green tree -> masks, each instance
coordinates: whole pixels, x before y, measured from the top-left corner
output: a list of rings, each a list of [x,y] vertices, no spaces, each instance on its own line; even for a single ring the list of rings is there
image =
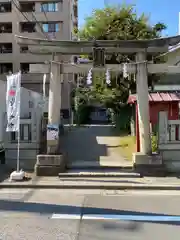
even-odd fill
[[[83,27],[79,30],[78,35],[81,40],[90,40],[94,39],[99,40],[131,40],[150,39],[157,38],[161,37],[162,31],[167,27],[162,23],[158,23],[152,26],[149,21],[149,19],[144,13],[139,16],[136,12],[134,6],[126,5],[122,5],[115,7],[107,7],[103,9],[97,9],[93,11],[91,15],[85,19],[85,23]],[[111,76],[111,85],[105,90],[100,92],[107,94],[108,90],[108,96],[111,96],[112,101],[112,105],[116,106],[116,104],[126,102],[130,90],[135,92],[136,85],[134,79],[134,75],[124,79],[121,73],[117,76]],[[120,54],[113,54],[106,59],[106,63],[110,64],[114,64],[118,63],[135,61],[135,54],[128,55]],[[157,76],[151,75],[148,80],[150,85],[152,85],[152,82],[157,80]],[[110,99],[107,100],[107,95],[103,97],[110,105]],[[148,54],[148,60],[153,60],[152,56]],[[106,84],[103,86],[106,87]]]
[[[107,7],[103,9],[97,9],[92,12],[92,15],[86,18],[84,26],[79,30],[79,37],[85,40],[89,40],[94,38],[100,40],[128,40],[149,39],[156,38],[161,36],[162,30],[166,29],[166,26],[162,23],[158,23],[153,26],[150,25],[148,17],[144,14],[138,16],[133,6],[122,5],[117,7]]]

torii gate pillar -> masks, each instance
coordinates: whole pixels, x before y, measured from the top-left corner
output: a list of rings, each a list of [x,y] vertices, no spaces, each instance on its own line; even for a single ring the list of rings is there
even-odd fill
[[[148,76],[146,58],[146,54],[142,52],[138,52],[136,56],[137,66],[137,75],[136,79],[137,83],[137,95],[138,113],[139,123],[140,143],[140,152],[144,154],[151,154],[151,145],[150,128],[150,124],[149,107],[148,88]]]
[[[37,176],[57,176],[60,172],[64,172],[65,170],[65,158],[63,155],[60,151],[60,146],[59,142],[60,142],[59,136],[57,137],[59,138],[55,140],[47,139],[47,154],[39,155],[37,155],[37,159],[35,167],[35,172]],[[50,75],[49,94],[48,124],[50,125],[54,125],[55,127],[59,128],[60,124],[60,120],[61,100],[61,85],[63,80],[62,65],[58,62],[51,61]]]
[[[152,154],[151,142],[150,127],[149,105],[148,90],[148,75],[146,57],[146,53],[144,52],[138,52],[136,56],[137,67],[136,78],[136,84],[138,111],[139,134],[140,148],[140,153],[134,153],[133,156],[133,161],[135,165],[142,164],[146,164],[149,156]]]
[[[49,95],[48,115],[48,124],[51,125],[55,125],[59,127],[60,123],[60,119],[61,101],[61,85],[63,81],[62,65],[60,63],[56,62],[51,62],[50,73]],[[50,154],[56,153],[58,150],[58,146],[59,138],[56,143],[56,140],[53,144],[51,141],[47,141],[47,153]]]

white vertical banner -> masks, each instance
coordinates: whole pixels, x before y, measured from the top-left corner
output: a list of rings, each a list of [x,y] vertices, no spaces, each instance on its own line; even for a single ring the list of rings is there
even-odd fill
[[[6,131],[9,132],[19,132],[20,124],[20,97],[21,91],[20,93],[21,87],[21,74],[19,71],[18,73],[7,76],[7,83],[6,102],[7,121],[7,126]]]
[[[46,74],[44,74],[43,77],[43,99],[45,102],[46,96]]]

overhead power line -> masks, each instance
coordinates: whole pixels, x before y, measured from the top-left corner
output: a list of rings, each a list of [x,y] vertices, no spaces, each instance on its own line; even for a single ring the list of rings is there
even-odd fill
[[[33,21],[30,21],[28,17],[27,17],[25,13],[23,13],[17,3],[13,0],[11,0],[12,3],[21,15],[30,23]],[[33,13],[32,11],[32,16],[36,23],[40,27],[41,33],[46,37],[44,38],[49,39],[49,36],[45,34],[45,32],[43,30],[42,26]]]

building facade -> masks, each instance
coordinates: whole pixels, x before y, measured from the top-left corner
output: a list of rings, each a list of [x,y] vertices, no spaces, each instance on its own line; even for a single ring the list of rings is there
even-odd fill
[[[154,90],[157,91],[180,91],[180,75],[179,73],[173,74],[169,73],[165,73],[161,75],[159,80],[154,86]],[[165,62],[171,66],[179,66],[180,64],[180,44],[177,45],[172,47],[171,47],[168,52],[162,55],[162,60],[166,61]]]
[[[20,1],[14,0],[10,1],[6,0],[0,1],[0,72],[0,80],[5,80],[7,73],[21,70],[22,74],[22,83],[23,87],[39,92],[42,92],[42,86],[43,76],[39,74],[33,74],[29,73],[29,68],[30,64],[38,64],[51,59],[51,55],[37,55],[29,53],[27,47],[19,46],[16,42],[15,35],[18,35],[35,38],[45,38],[63,40],[72,40],[74,28],[77,28],[78,21],[77,0],[61,0],[57,1],[47,0],[28,0]],[[64,77],[65,81],[63,83],[63,93],[62,100],[63,108],[67,108],[68,102],[67,96],[68,80],[67,82],[68,77]]]

